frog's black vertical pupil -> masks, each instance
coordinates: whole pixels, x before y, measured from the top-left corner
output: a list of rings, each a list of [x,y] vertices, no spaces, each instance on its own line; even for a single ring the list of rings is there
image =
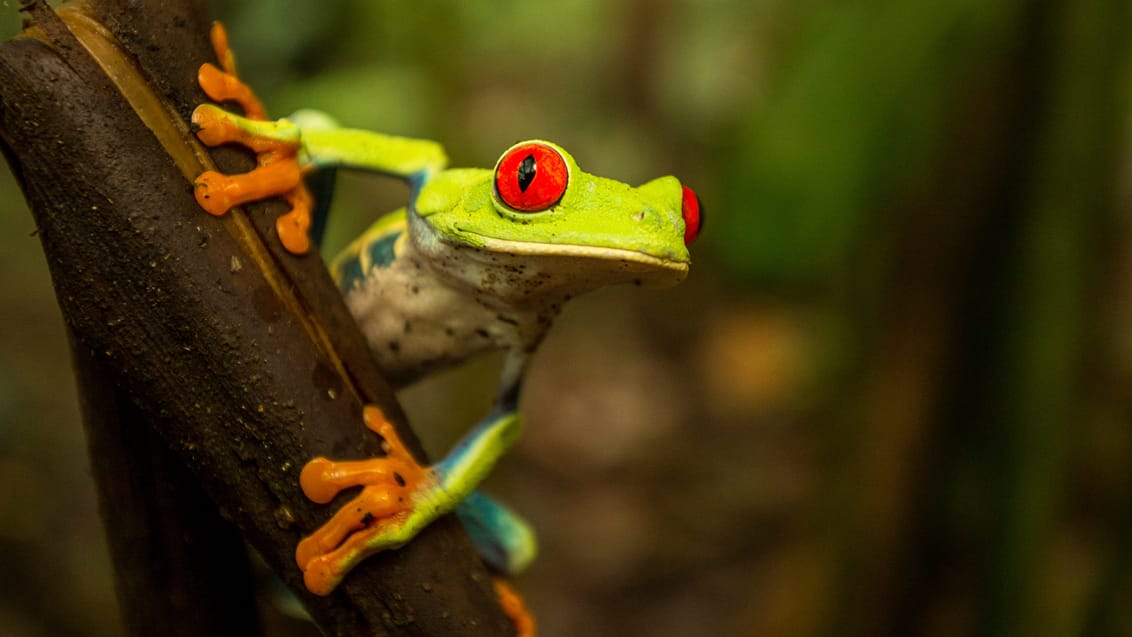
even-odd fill
[[[533,154],[528,154],[521,163],[518,170],[518,184],[521,192],[525,192],[530,185],[534,178],[537,170],[537,164]]]

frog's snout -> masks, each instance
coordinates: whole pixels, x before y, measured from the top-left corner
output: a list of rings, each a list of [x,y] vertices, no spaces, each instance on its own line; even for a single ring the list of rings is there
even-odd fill
[[[686,185],[682,185],[682,215],[685,225],[684,242],[687,247],[697,238],[702,228],[704,219],[703,208],[701,201],[694,191]]]

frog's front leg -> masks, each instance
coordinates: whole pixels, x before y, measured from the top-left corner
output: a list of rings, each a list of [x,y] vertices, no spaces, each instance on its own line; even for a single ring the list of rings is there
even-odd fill
[[[378,407],[366,406],[364,413],[365,425],[383,439],[386,456],[367,460],[338,462],[319,457],[307,463],[300,476],[300,483],[306,496],[317,503],[328,503],[343,489],[360,486],[363,490],[317,531],[300,542],[296,550],[296,561],[303,570],[306,588],[319,595],[328,595],[347,572],[368,555],[382,550],[401,546],[432,519],[427,515],[434,509],[429,501],[436,492],[439,482],[435,472],[414,460]]]
[[[305,494],[318,503],[330,502],[342,489],[361,486],[362,492],[338,511],[331,520],[301,542],[296,551],[296,560],[303,572],[307,588],[318,595],[327,595],[355,565],[372,554],[404,545],[432,521],[456,508],[468,497],[512,444],[520,431],[520,421],[516,410],[517,386],[515,382],[513,389],[503,392],[494,410],[442,461],[430,467],[422,466],[414,460],[376,407],[366,407],[366,425],[385,440],[386,456],[367,460],[338,462],[316,457],[304,467],[300,480]],[[522,547],[528,557],[533,556],[533,540]],[[498,509],[480,506],[476,515]],[[483,502],[478,495],[471,502]]]

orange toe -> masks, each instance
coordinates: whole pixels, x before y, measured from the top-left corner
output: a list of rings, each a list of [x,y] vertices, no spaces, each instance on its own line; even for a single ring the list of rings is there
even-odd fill
[[[532,613],[528,609],[521,595],[508,583],[503,578],[497,577],[493,579],[493,584],[499,603],[505,614],[512,622],[515,627],[518,637],[537,637],[537,624]]]

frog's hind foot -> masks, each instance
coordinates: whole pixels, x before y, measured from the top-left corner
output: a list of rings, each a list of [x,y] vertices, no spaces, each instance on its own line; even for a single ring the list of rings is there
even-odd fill
[[[210,32],[210,37],[215,53],[220,64],[220,68],[210,63],[203,64],[198,71],[198,82],[204,92],[215,102],[234,102],[238,104],[247,118],[255,120],[266,120],[266,111],[252,89],[237,76],[235,56],[229,46],[226,30],[220,22],[214,22]]]
[[[534,616],[529,610],[523,598],[507,581],[500,577],[495,577],[492,582],[500,605],[505,614],[514,626],[518,637],[537,637],[537,626]]]
[[[254,93],[236,74],[234,55],[228,47],[226,34],[220,23],[215,23],[211,35],[214,48],[223,69],[207,63],[198,70],[198,82],[206,94],[215,102],[236,102],[245,113],[243,117],[232,114],[212,104],[201,105],[194,111],[192,119],[199,139],[210,147],[235,142],[252,150],[256,154],[257,167],[248,173],[228,176],[215,171],[207,171],[195,179],[195,196],[199,205],[213,216],[221,216],[235,206],[280,195],[287,203],[290,209],[276,220],[276,231],[285,248],[295,254],[305,254],[310,248],[309,232],[313,199],[303,182],[298,155],[301,148],[300,129],[287,121],[269,122],[261,103]]]

